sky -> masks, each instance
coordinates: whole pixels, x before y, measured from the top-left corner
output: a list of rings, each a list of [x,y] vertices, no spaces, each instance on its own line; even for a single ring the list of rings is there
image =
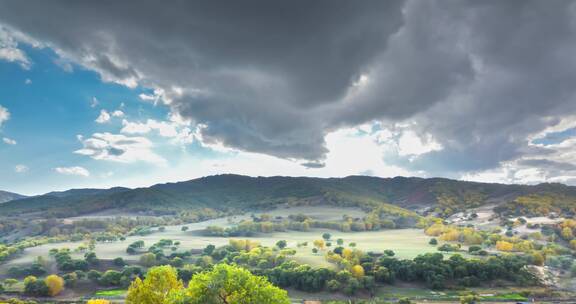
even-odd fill
[[[258,0],[236,1],[82,1],[0,0],[0,189],[29,195],[80,187],[140,187],[226,173],[265,176],[276,175],[334,177],[353,175],[442,177],[485,182],[520,183],[560,182],[576,186],[576,1],[422,1]]]

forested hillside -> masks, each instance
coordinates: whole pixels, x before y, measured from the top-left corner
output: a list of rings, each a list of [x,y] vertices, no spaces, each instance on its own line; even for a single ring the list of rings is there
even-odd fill
[[[0,191],[0,204],[3,203],[13,200],[18,199],[25,198],[25,196],[18,194],[4,191]]]
[[[327,204],[341,206],[356,206],[371,210],[375,207],[395,205],[407,209],[433,213],[444,216],[460,211],[490,203],[511,203],[518,197],[536,194],[540,197],[547,197],[547,203],[553,210],[555,204],[566,204],[568,198],[576,198],[576,188],[558,184],[543,184],[532,186],[477,183],[437,178],[384,178],[361,176],[353,176],[342,178],[272,177],[251,177],[236,175],[218,175],[177,183],[159,184],[151,187],[134,189],[114,188],[106,190],[90,189],[71,190],[64,192],[55,192],[40,196],[21,199],[5,203],[0,206],[0,213],[6,215],[17,213],[34,213],[39,211],[59,217],[87,214],[110,209],[153,214],[168,214],[185,210],[207,208],[225,211],[236,210],[267,209],[279,204],[300,205],[314,205]],[[562,198],[559,202],[553,198]]]

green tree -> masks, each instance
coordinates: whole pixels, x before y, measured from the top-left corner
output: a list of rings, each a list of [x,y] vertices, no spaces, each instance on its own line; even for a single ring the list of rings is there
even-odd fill
[[[287,242],[285,240],[281,240],[277,242],[276,245],[279,249],[283,249],[287,246]]]
[[[479,301],[479,297],[477,295],[473,294],[467,294],[469,295],[464,295],[460,297],[460,303],[463,304],[474,304],[478,302]]]
[[[11,287],[19,282],[18,280],[10,278],[3,280],[3,284],[6,286]]]
[[[263,277],[255,276],[251,274],[248,270],[235,266],[224,264],[219,264],[214,267],[212,271],[195,275],[190,282],[188,288],[184,291],[172,294],[168,303],[173,304],[249,304],[253,303],[266,304],[287,304],[291,303],[286,291],[274,286]]]
[[[44,280],[39,280],[35,277],[33,276],[29,276],[25,278],[24,282],[25,288],[24,287],[24,292],[26,295],[40,297],[44,297],[49,295],[50,291],[48,286]]]
[[[152,253],[145,253],[147,254],[143,254],[140,258],[140,262],[143,266],[148,267],[154,266],[156,263],[156,255],[155,255]]]
[[[165,303],[169,293],[183,289],[183,285],[182,281],[178,279],[177,271],[172,266],[160,266],[151,268],[146,275],[146,277],[143,281],[139,278],[132,282],[131,286],[129,288],[126,300],[126,304],[161,304]]]

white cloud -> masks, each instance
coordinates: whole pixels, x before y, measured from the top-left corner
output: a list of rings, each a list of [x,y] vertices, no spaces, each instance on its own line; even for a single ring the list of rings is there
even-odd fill
[[[123,128],[121,129],[121,133],[128,134],[147,134],[153,131],[157,131],[160,136],[174,139],[175,143],[187,144],[193,142],[195,135],[190,128],[185,125],[180,124],[178,121],[159,121],[152,119],[148,119],[145,123],[135,122],[131,122],[127,120],[122,120]]]
[[[96,120],[95,120],[96,122],[101,124],[109,122],[111,118],[111,115],[104,109],[100,111],[100,114]]]
[[[10,33],[0,26],[0,59],[5,61],[18,63],[21,67],[25,69],[29,69],[31,65],[31,61],[27,56],[22,50],[18,48],[18,43]]]
[[[0,126],[1,128],[2,124],[10,118],[10,113],[7,109],[0,105]]]
[[[110,121],[112,117],[119,118],[121,118],[125,116],[124,112],[120,110],[116,110],[112,112],[108,112],[107,110],[103,109],[102,108],[99,115],[95,121],[98,123],[102,124],[106,123]]]
[[[25,165],[20,164],[15,166],[14,171],[17,173],[25,173],[29,171],[29,168]]]
[[[417,156],[429,152],[441,150],[442,146],[431,138],[430,136],[420,136],[413,131],[409,130],[402,132],[398,141],[398,152],[400,156]]]
[[[144,101],[153,101],[157,100],[156,96],[152,95],[150,95],[142,93],[142,94],[139,95],[139,98]]]
[[[75,153],[88,156],[94,159],[120,162],[125,163],[129,163],[141,161],[158,164],[163,164],[167,161],[152,150],[153,146],[151,141],[144,137],[129,137],[121,134],[99,133],[94,133],[90,139],[79,138],[83,145],[83,148],[75,151]]]
[[[56,172],[65,175],[72,175],[79,176],[88,177],[90,176],[90,172],[86,169],[82,167],[78,166],[73,166],[75,167],[58,167],[54,169]]]
[[[97,107],[99,105],[99,101],[96,97],[92,97],[92,99],[90,103],[90,107],[93,108]]]
[[[32,80],[30,79],[26,79],[25,82],[26,85],[28,85],[32,83]]]
[[[15,145],[18,143],[15,140],[10,138],[5,137],[1,140],[3,140],[3,142],[9,145]]]

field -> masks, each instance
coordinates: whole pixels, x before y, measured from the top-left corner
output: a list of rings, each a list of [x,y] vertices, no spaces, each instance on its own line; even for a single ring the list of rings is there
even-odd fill
[[[334,245],[337,238],[342,238],[347,246],[351,242],[356,243],[358,249],[365,251],[382,251],[388,249],[393,250],[399,258],[412,258],[420,254],[428,252],[436,252],[436,248],[428,244],[430,238],[423,234],[422,230],[414,229],[402,229],[364,232],[350,232],[346,233],[321,229],[314,229],[307,232],[290,231],[265,234],[244,238],[257,241],[266,246],[273,246],[279,240],[286,240],[290,248],[297,249],[296,260],[316,266],[332,266],[324,260],[323,253],[312,254],[312,241],[319,239],[324,232],[331,232]],[[136,240],[144,240],[146,247],[163,239],[170,239],[181,243],[178,250],[202,249],[211,244],[218,246],[228,244],[229,238],[211,237],[203,236],[200,232],[209,225],[229,226],[251,216],[247,214],[211,220],[192,224],[173,226],[167,226],[164,232],[158,231],[146,236],[132,236],[123,241],[96,244],[96,253],[100,259],[110,259],[121,257],[128,261],[134,262],[139,259],[139,255],[127,255],[126,250],[127,246]],[[297,208],[281,209],[265,212],[275,217],[302,213],[319,220],[333,220],[340,219],[345,214],[354,217],[361,217],[364,213],[357,209],[347,208],[299,207]],[[10,261],[2,267],[0,274],[13,265],[30,263],[38,256],[47,256],[50,249],[57,248],[68,248],[72,250],[80,246],[81,242],[68,242],[51,244],[25,249],[22,255]],[[308,242],[308,246],[297,248],[297,243]],[[190,229],[185,232],[181,231],[182,226],[186,226]],[[81,253],[76,255],[81,258]]]

